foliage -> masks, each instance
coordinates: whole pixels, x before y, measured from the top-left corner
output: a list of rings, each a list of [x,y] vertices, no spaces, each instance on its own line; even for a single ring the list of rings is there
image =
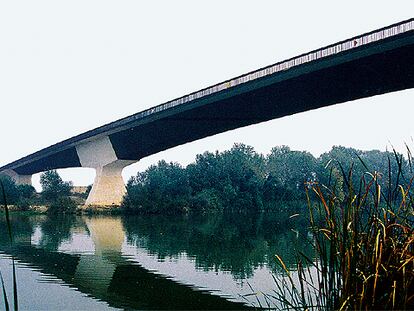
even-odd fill
[[[376,309],[399,310],[410,310],[414,308],[414,222],[412,188],[413,179],[404,178],[403,162],[399,156],[395,154],[398,170],[384,175],[377,172],[361,174],[359,182],[353,175],[354,170],[351,165],[348,172],[342,176],[343,184],[343,198],[337,195],[337,184],[328,182],[328,187],[323,187],[316,183],[312,183],[307,190],[308,196],[314,195],[319,203],[315,205],[309,204],[310,222],[313,235],[313,244],[318,255],[315,261],[303,255],[297,257],[298,283],[293,282],[292,274],[286,267],[281,257],[276,257],[287,274],[286,278],[277,282],[279,293],[275,298],[287,308],[295,309],[342,310],[366,310]],[[313,273],[305,265],[311,265],[317,273]],[[322,222],[316,221],[317,217],[322,218]],[[365,168],[365,163],[360,162]]]
[[[49,214],[66,213],[73,213],[76,209],[76,204],[74,200],[70,197],[72,186],[72,182],[64,182],[55,169],[44,173],[40,177],[40,182],[42,187],[42,191],[41,195],[45,203],[49,205],[48,212]]]
[[[44,173],[40,175],[40,183],[42,187],[42,196],[45,200],[49,201],[53,201],[65,196],[69,196],[71,192],[72,184],[71,182],[64,182],[57,172],[56,170],[51,170]]]
[[[0,180],[4,187],[5,195],[6,200],[8,204],[15,205],[20,209],[27,210],[31,204],[33,198],[35,194],[35,190],[33,186],[24,184],[20,185],[16,185],[13,179],[8,176],[4,175],[0,175]],[[0,204],[6,204],[2,195],[0,198]]]
[[[266,167],[267,177],[263,189],[263,193],[264,197],[267,202],[282,201],[287,201],[303,199],[303,191],[302,191],[304,182],[314,181],[319,170],[317,161],[309,152],[293,151],[287,146],[281,146],[279,147],[272,148],[271,152],[266,159]]]
[[[394,154],[389,152],[371,151],[364,151],[338,146],[333,147],[331,151],[316,158],[307,152],[290,150],[287,146],[274,147],[267,156],[260,155],[250,146],[242,144],[235,144],[230,150],[215,153],[207,152],[197,155],[195,162],[184,168],[175,163],[168,163],[162,161],[139,173],[128,182],[126,195],[122,206],[128,212],[151,213],[177,213],[219,211],[223,210],[242,211],[279,210],[281,205],[292,213],[300,213],[307,209],[296,203],[306,201],[303,189],[304,182],[318,182],[325,185],[330,181],[335,183],[338,197],[343,197],[345,184],[342,176],[344,171],[352,169],[353,173],[351,182],[357,182],[363,175],[366,170],[365,163],[369,163],[371,171],[383,171],[394,184],[397,180],[399,167],[406,168],[408,163],[401,155],[395,154],[400,164],[387,160]]]
[[[202,189],[201,191],[193,195],[191,199],[190,205],[192,209],[198,212],[215,211],[222,210],[223,206],[220,201],[218,192],[216,190],[212,189]]]
[[[75,202],[72,198],[61,196],[63,197],[59,197],[52,201],[48,209],[48,213],[51,214],[55,214],[72,213],[76,211],[77,206]]]
[[[6,201],[9,204],[14,204],[18,202],[19,196],[17,189],[17,187],[15,183],[11,177],[4,175],[0,175],[0,180],[3,186],[3,187],[5,194],[4,196],[0,196],[0,204],[4,205]]]
[[[189,182],[192,191],[192,195],[197,198],[208,193],[213,193],[217,202],[213,206],[222,208],[224,205],[227,209],[238,210],[243,210],[247,208],[261,208],[262,202],[260,191],[262,187],[264,174],[264,160],[262,156],[256,153],[252,147],[241,144],[235,144],[231,150],[220,153],[211,154],[207,152],[202,155],[198,155],[196,159],[196,163],[192,164],[187,167]],[[198,208],[194,204],[193,208]]]
[[[189,199],[190,189],[185,171],[180,165],[173,163],[168,163],[161,161],[156,165],[152,166],[142,173],[138,173],[136,177],[132,177],[128,182],[127,187],[127,196],[124,202],[123,206],[126,211],[140,211],[146,213],[162,212],[167,214],[181,212],[187,208]]]
[[[4,187],[5,197],[8,204],[16,206],[18,210],[23,210],[21,211],[29,210],[34,205],[45,204],[50,205],[50,212],[70,212],[74,211],[74,206],[75,204],[70,197],[72,185],[70,182],[64,182],[55,170],[43,173],[40,180],[43,190],[40,198],[36,193],[34,187],[26,184],[16,185],[15,181],[10,177],[5,175],[0,175],[0,180]],[[4,198],[0,195],[0,204],[5,204]]]

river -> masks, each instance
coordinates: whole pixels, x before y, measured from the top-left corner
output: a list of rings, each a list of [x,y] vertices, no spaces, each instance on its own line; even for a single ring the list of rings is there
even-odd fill
[[[158,309],[239,309],[264,306],[275,303],[267,298],[275,294],[276,286],[274,276],[281,276],[281,269],[274,258],[276,254],[282,257],[288,267],[295,269],[295,249],[300,249],[312,258],[312,250],[306,241],[307,232],[305,221],[299,217],[289,218],[289,213],[279,213],[225,214],[174,216],[147,215],[143,216],[77,216],[71,215],[57,216],[13,214],[11,218],[13,245],[10,247],[5,219],[0,219],[0,266],[9,300],[12,301],[12,255],[16,262],[19,306],[21,310],[104,310],[133,309],[145,310]],[[0,309],[3,304],[3,298],[0,294]]]

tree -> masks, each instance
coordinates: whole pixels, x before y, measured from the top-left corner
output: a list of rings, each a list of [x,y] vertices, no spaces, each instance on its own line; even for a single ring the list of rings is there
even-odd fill
[[[3,194],[1,188],[0,189],[0,203],[4,205],[6,200],[7,204],[16,204],[19,199],[19,195],[16,184],[12,178],[6,175],[0,175],[0,181],[3,187],[4,191],[4,193],[6,197],[4,199]]]
[[[318,160],[320,164],[320,167],[327,167],[318,174],[323,184],[327,185],[330,182],[335,184],[336,181],[334,177],[345,174],[347,180],[350,172],[352,177],[351,182],[357,187],[367,172],[379,172],[386,182],[388,188],[390,182],[395,188],[402,177],[401,173],[409,172],[409,165],[401,154],[386,151],[384,152],[378,150],[364,151],[358,150],[353,148],[349,148],[341,146],[334,146],[330,151],[321,155]],[[332,176],[331,169],[335,169],[337,173]],[[332,179],[329,181],[329,177]]]
[[[178,163],[168,163],[164,161],[160,161],[157,165],[153,165],[143,172],[139,172],[136,177],[132,177],[128,182],[127,187],[127,193],[122,206],[128,211],[138,211],[144,213],[158,213],[162,212],[168,214],[180,213],[189,207],[190,189],[186,172]]]
[[[42,174],[40,178],[40,182],[42,187],[42,196],[45,200],[50,201],[56,201],[58,198],[67,197],[71,194],[72,184],[71,182],[64,182],[59,175],[56,170],[52,170],[46,172]]]
[[[266,200],[276,200],[287,201],[297,199],[303,195],[304,182],[315,181],[318,169],[316,159],[309,152],[297,151],[293,151],[287,146],[273,147],[266,159],[266,166],[267,176],[263,191]]]
[[[36,192],[34,187],[31,185],[26,184],[16,185],[17,191],[19,194],[19,199],[31,199],[34,197],[35,193]]]
[[[11,205],[16,205],[19,210],[28,210],[33,203],[35,191],[34,187],[26,184],[16,185],[15,181],[9,176],[1,175],[0,177],[0,181],[3,185],[7,203]],[[2,193],[0,191],[0,204],[4,204],[5,202],[4,198]]]
[[[197,155],[196,162],[187,166],[187,172],[193,196],[193,209],[203,209],[202,206],[220,207],[224,209],[243,210],[251,210],[260,209],[262,205],[261,190],[264,178],[264,159],[262,155],[255,152],[253,147],[242,144],[235,144],[230,150],[219,153],[219,152],[214,153],[207,152],[201,155]],[[207,193],[213,195],[213,200],[207,202],[206,197]]]

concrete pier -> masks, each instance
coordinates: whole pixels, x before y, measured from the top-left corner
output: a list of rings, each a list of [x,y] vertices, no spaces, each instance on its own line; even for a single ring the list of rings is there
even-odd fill
[[[86,205],[101,206],[118,206],[122,203],[123,197],[126,192],[125,184],[122,175],[122,170],[127,166],[136,162],[137,161],[121,160],[118,159],[110,141],[108,135],[100,138],[80,145],[76,147],[79,159],[83,168],[84,167],[94,168],[96,172],[95,179],[90,193],[86,201]]]
[[[32,185],[32,175],[21,175],[14,171],[10,169],[8,169],[3,171],[2,170],[1,174],[6,175],[12,178],[17,185]]]

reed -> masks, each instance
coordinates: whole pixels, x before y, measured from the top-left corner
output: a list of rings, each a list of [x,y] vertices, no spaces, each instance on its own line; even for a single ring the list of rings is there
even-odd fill
[[[397,176],[383,175],[377,172],[367,173],[354,185],[351,170],[345,173],[340,165],[341,175],[326,186],[308,182],[305,187],[308,200],[311,239],[317,258],[310,258],[298,251],[296,269],[288,269],[280,256],[275,257],[285,273],[284,277],[275,277],[276,289],[273,294],[267,295],[267,299],[277,300],[278,309],[333,310],[414,310],[414,222],[412,189],[414,177],[408,178],[403,170],[401,158],[395,152],[395,159],[399,167]],[[392,159],[388,159],[389,167]],[[363,163],[368,172],[368,167]]]
[[[7,198],[3,184],[0,179],[1,193],[3,197],[5,215],[9,238],[10,246],[13,247],[13,241],[11,224],[9,210],[7,203]],[[14,256],[12,256],[12,266],[13,288],[13,301],[14,311],[18,311],[18,293],[17,286],[16,267],[15,263]],[[10,310],[9,302],[7,296],[4,280],[0,270],[0,279],[2,287],[2,293],[6,311]]]

